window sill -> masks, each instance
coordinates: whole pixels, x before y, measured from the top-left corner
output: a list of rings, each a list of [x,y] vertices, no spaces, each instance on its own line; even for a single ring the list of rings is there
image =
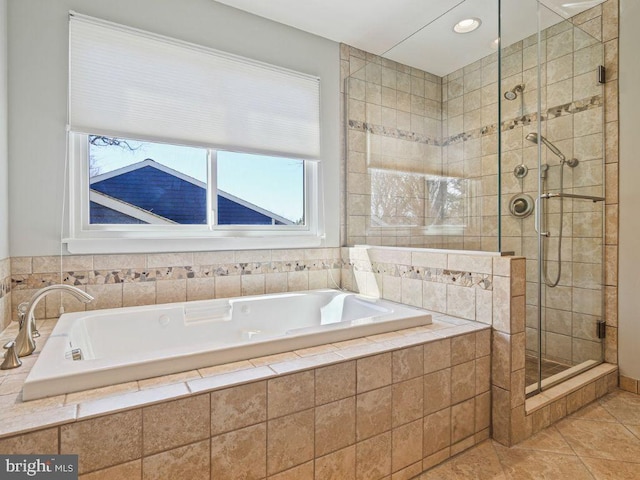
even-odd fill
[[[103,254],[126,253],[186,252],[195,251],[238,250],[256,250],[294,248],[320,248],[326,246],[325,236],[299,235],[297,236],[231,237],[207,238],[200,237],[192,238],[103,238],[63,239],[70,254]]]

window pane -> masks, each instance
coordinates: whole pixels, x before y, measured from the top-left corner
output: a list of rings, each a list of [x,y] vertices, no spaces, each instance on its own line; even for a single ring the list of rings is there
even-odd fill
[[[89,135],[89,146],[90,224],[157,224],[161,225],[184,224],[207,224],[207,149],[171,145],[93,135]]]
[[[217,219],[218,225],[304,225],[304,161],[300,160],[218,151],[217,158],[218,214]]]

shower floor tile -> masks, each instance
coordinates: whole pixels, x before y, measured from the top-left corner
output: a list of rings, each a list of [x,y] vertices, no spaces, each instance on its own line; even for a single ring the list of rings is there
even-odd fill
[[[492,440],[488,440],[464,452],[418,476],[413,480],[494,480],[549,479],[630,480],[640,478],[640,395],[617,390],[578,411],[514,447],[507,448]]]
[[[525,374],[526,385],[531,385],[538,382],[538,372],[537,357],[526,355]],[[542,361],[542,381],[571,367],[572,366],[560,363],[544,359]]]

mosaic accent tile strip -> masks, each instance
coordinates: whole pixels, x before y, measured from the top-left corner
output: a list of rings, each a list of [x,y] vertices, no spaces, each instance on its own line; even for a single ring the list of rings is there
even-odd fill
[[[441,140],[426,135],[404,130],[402,130],[392,127],[383,126],[355,120],[349,120],[349,128],[356,131],[367,132],[376,135],[403,140],[419,143],[437,146],[441,146]]]
[[[497,133],[497,124],[492,124],[451,136],[444,139],[437,139],[426,135],[384,126],[376,125],[361,121],[349,120],[349,129],[357,131],[366,132],[376,135],[419,143],[437,146],[447,146]],[[549,108],[541,117],[541,121],[545,121],[563,116],[570,115],[592,109],[602,107],[603,101],[601,94],[589,98]],[[500,131],[507,131],[520,126],[529,125],[537,121],[539,114],[536,112],[502,122]]]
[[[362,272],[373,273],[403,278],[417,279],[425,281],[470,287],[475,287],[489,291],[493,291],[493,280],[492,275],[450,270],[448,269],[424,267],[419,267],[407,265],[369,262],[355,261],[351,261],[344,266],[351,268],[357,272]]]
[[[315,271],[342,268],[342,261],[338,258],[333,259],[261,262],[171,267],[163,267],[144,269],[75,271],[63,272],[62,281],[59,273],[42,273],[14,275],[7,279],[7,289],[21,290],[26,289],[37,289],[60,283],[77,286],[149,282],[171,280],[259,274],[284,273],[299,271]]]

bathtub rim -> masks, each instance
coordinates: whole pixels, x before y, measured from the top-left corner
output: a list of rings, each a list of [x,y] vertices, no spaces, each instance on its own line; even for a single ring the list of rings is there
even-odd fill
[[[131,307],[127,307],[70,313],[60,317],[23,385],[22,398],[26,401],[36,400],[124,383],[179,373],[282,353],[416,327],[431,324],[432,312],[421,308],[353,292],[327,288],[311,290],[236,297]],[[265,340],[245,345],[238,345],[215,350],[208,349],[187,353],[183,351],[168,357],[138,360],[133,363],[114,363],[107,359],[89,360],[67,363],[63,372],[51,372],[51,365],[58,363],[60,350],[66,351],[68,338],[66,334],[75,320],[82,317],[108,315],[113,312],[132,311],[155,311],[173,308],[180,305],[238,300],[243,301],[260,298],[282,297],[307,294],[315,292],[343,292],[376,304],[389,304],[397,306],[401,312],[414,312],[416,316],[398,319],[395,311],[384,321],[357,326],[334,328],[319,332],[311,332],[282,338]],[[223,356],[220,360],[211,361],[216,356]],[[243,353],[247,349],[251,350],[250,354]],[[119,377],[114,381],[114,374]]]

